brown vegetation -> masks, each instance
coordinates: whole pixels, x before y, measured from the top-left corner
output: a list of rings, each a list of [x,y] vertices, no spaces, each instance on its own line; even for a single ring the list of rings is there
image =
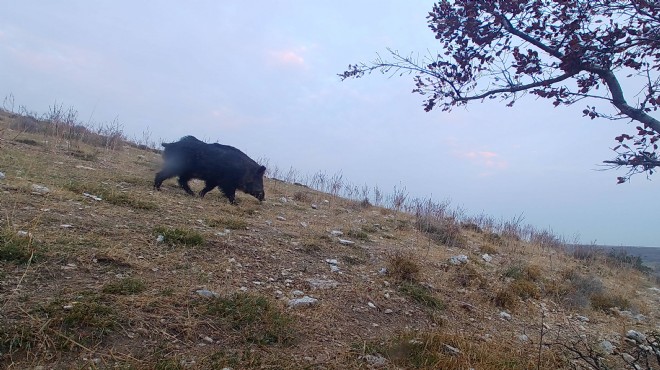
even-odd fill
[[[585,367],[592,351],[605,338],[627,351],[623,337],[628,329],[651,333],[660,316],[651,281],[641,272],[625,265],[614,266],[601,259],[580,260],[533,235],[544,235],[522,227],[518,219],[501,225],[487,218],[471,219],[444,206],[410,200],[400,190],[388,205],[381,192],[366,206],[371,189],[342,186],[340,177],[317,175],[304,182],[309,188],[291,183],[301,179],[290,170],[289,181],[274,180],[275,166],[266,182],[267,201],[261,203],[241,193],[236,207],[215,192],[203,199],[187,196],[174,181],[165,182],[161,192],[152,191],[153,176],[161,161],[159,154],[123,142],[113,146],[56,138],[24,129],[23,117],[0,112],[0,169],[6,176],[0,183],[0,365],[10,368],[119,368],[126,369],[303,368],[324,369],[373,368],[383,361],[383,368],[546,369]],[[295,289],[319,300],[317,306],[289,308]],[[609,368],[630,368],[619,355],[598,354]],[[315,289],[309,280],[333,280],[337,286]],[[448,258],[461,254],[468,256],[468,264],[451,265]],[[34,184],[48,187],[46,194],[34,191]],[[508,321],[499,316],[503,308],[512,316]],[[589,316],[589,323],[577,321],[577,314]],[[339,197],[342,187],[353,196]],[[339,239],[351,240],[354,244],[341,244]],[[644,314],[641,322],[631,315]],[[481,257],[490,253],[490,263]]]

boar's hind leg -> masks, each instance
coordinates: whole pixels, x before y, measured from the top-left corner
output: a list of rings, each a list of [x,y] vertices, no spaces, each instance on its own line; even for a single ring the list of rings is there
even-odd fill
[[[217,184],[210,182],[206,182],[205,188],[201,190],[199,194],[200,197],[204,197],[206,193],[207,193],[217,186]]]
[[[191,178],[192,177],[185,176],[181,175],[183,176],[179,176],[178,182],[181,187],[190,195],[194,196],[195,194],[189,186],[188,183]]]

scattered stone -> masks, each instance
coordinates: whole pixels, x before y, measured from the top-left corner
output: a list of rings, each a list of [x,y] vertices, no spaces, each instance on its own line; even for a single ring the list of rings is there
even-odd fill
[[[483,253],[482,258],[485,262],[490,262],[492,261],[493,257],[488,254],[484,254]]]
[[[377,308],[376,305],[371,302],[368,302],[368,306],[371,308],[375,309]]]
[[[512,318],[512,316],[508,313],[504,311],[501,311],[499,314],[500,318],[504,319],[505,320],[510,321]]]
[[[290,293],[295,297],[299,297],[304,295],[304,292],[300,290],[294,290]]]
[[[635,362],[635,357],[627,353],[622,353],[622,356],[625,361],[630,364]]]
[[[613,344],[609,341],[605,340],[600,343],[600,347],[603,351],[603,352],[607,354],[611,354],[613,353],[615,348]]]
[[[322,279],[310,278],[306,280],[309,284],[311,288],[316,289],[330,289],[338,287],[339,283],[337,281],[328,279]]]
[[[330,232],[331,236],[342,236],[343,234],[343,232],[338,230],[333,230]]]
[[[17,236],[25,238],[32,238],[32,234],[26,231],[20,230],[16,232]]]
[[[338,260],[336,259],[325,259],[325,262],[332,265],[338,265]]]
[[[313,298],[308,296],[303,296],[302,298],[298,298],[292,299],[288,301],[288,306],[293,308],[300,307],[306,307],[313,306],[317,304],[318,304],[318,299]]]
[[[348,240],[339,238],[338,240],[340,244],[345,245],[354,245],[355,243],[355,242]]]
[[[248,288],[244,286],[241,286],[239,289],[239,291],[243,292],[247,292],[248,290]]]
[[[374,355],[368,354],[361,357],[370,365],[374,367],[383,367],[387,365],[388,360],[381,355],[379,354]]]
[[[76,165],[75,167],[79,169],[92,170],[96,170],[96,169],[91,167],[80,165]]]
[[[157,237],[156,241],[159,243],[160,243],[164,242],[165,238],[164,235],[160,234]]]
[[[476,310],[476,307],[473,305],[469,303],[465,302],[461,302],[460,305],[462,308],[466,310],[471,312]]]
[[[452,346],[445,344],[444,343],[443,347],[446,353],[447,353],[454,356],[461,354],[461,351],[458,349]]]
[[[203,341],[208,343],[210,344],[214,343],[214,340],[208,336],[202,335],[200,334],[199,336]]]
[[[39,195],[45,195],[49,193],[50,191],[51,190],[47,187],[42,185],[34,184],[31,186],[32,194]]]
[[[589,318],[584,316],[578,315],[577,314],[576,319],[582,322],[589,322]]]
[[[653,292],[658,293],[660,293],[660,289],[656,287],[650,287],[652,288],[647,288]],[[1,176],[0,179],[2,178]]]
[[[454,256],[450,258],[449,262],[451,263],[449,264],[455,265],[466,264],[468,261],[468,256],[464,255],[457,255],[459,256]]]
[[[522,342],[526,342],[529,341],[529,337],[525,334],[522,334],[517,336],[518,340]]]
[[[64,270],[72,270],[77,268],[78,267],[74,264],[70,263],[64,266],[61,266],[61,269]]]
[[[625,310],[617,312],[621,315],[637,321],[643,321],[647,318],[644,315],[640,314],[634,315],[631,311]]]
[[[379,274],[383,275],[387,274],[388,270],[387,272],[387,268],[383,267],[379,270]]]
[[[281,203],[287,203],[288,201],[289,200],[285,197],[281,197],[280,200]]]
[[[196,293],[201,296],[209,298],[220,297],[218,296],[220,295],[215,292],[204,289],[199,289],[201,290],[197,290]]]
[[[59,226],[62,228],[73,228],[73,225],[69,224],[63,224]]]
[[[314,209],[318,209],[318,205],[316,204],[311,204],[311,208]]]
[[[389,309],[385,309],[384,312],[385,314],[389,314],[393,313],[393,310]]]
[[[90,198],[97,201],[102,201],[102,198],[91,194],[89,193],[83,192],[83,196]]]
[[[633,340],[639,344],[644,344],[646,341],[646,336],[643,334],[634,330],[630,330],[626,333],[626,337]]]
[[[300,222],[300,225],[305,228],[308,227],[308,223],[304,222]]]
[[[231,230],[229,229],[224,229],[224,231],[218,232],[215,233],[216,236],[226,236],[230,234],[231,232]]]
[[[282,216],[277,216],[277,220],[282,221],[286,221],[286,218]]]
[[[0,180],[4,179],[6,177],[4,173],[2,172],[0,172]]]

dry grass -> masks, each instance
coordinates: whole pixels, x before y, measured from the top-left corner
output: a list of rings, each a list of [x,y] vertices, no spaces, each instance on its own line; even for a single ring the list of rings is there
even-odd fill
[[[0,113],[0,170],[7,175],[0,183],[0,365],[10,368],[50,368],[203,369],[224,368],[339,369],[372,367],[364,356],[379,354],[388,359],[383,368],[569,369],[570,351],[552,345],[538,347],[539,341],[580,339],[582,332],[567,330],[576,311],[593,318],[583,329],[594,340],[622,335],[629,328],[648,332],[660,318],[656,299],[648,289],[652,285],[638,270],[608,266],[605,262],[577,260],[552,248],[511,236],[481,223],[465,224],[441,213],[425,221],[406,211],[403,203],[395,210],[360,203],[365,191],[353,190],[355,200],[280,181],[266,179],[267,201],[260,203],[248,195],[238,194],[239,206],[229,205],[220,193],[212,192],[202,199],[188,196],[170,179],[159,193],[151,187],[161,160],[158,154],[133,145],[93,146],[79,139],[74,146],[48,136],[30,119]],[[287,307],[295,289],[319,300],[319,305],[300,309]],[[647,322],[612,314],[611,305],[645,314]],[[467,265],[451,266],[447,259],[460,253],[470,256]],[[334,280],[335,288],[314,288],[309,280]],[[339,229],[353,244],[344,246],[330,231]],[[315,179],[336,193],[338,179]],[[498,318],[502,307],[513,309],[511,322]],[[546,307],[546,336],[541,338],[541,307]],[[202,288],[217,293],[217,298],[207,298],[195,293]],[[48,194],[34,194],[34,184],[48,186]],[[615,356],[607,356],[615,368],[626,368]],[[484,252],[495,256],[488,264],[480,258]],[[530,335],[529,343],[519,341],[520,334]],[[451,354],[445,345],[459,349],[460,354]],[[334,273],[328,260],[338,262]]]

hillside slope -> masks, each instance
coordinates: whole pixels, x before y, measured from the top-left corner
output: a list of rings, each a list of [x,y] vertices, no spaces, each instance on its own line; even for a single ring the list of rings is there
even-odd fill
[[[266,180],[266,199],[263,203],[239,193],[237,206],[230,205],[216,189],[202,199],[186,195],[172,178],[159,193],[152,188],[153,176],[161,164],[160,154],[123,143],[111,149],[22,129],[22,116],[0,113],[0,197],[0,364],[7,368],[223,369],[228,368],[344,369],[349,368],[429,368],[484,369],[631,368],[633,361],[645,368],[660,368],[656,355],[660,315],[660,292],[649,278],[628,267],[613,268],[599,260],[578,260],[557,248],[527,242],[513,235],[501,235],[474,224],[458,224],[450,219],[397,212],[272,179]],[[294,305],[294,299],[307,296],[318,301],[308,304]],[[647,337],[625,339],[631,329]]]

